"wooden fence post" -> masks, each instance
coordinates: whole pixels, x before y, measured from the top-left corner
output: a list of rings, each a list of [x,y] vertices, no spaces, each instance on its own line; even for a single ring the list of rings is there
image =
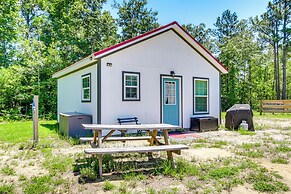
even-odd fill
[[[33,141],[34,143],[38,143],[38,98],[39,100],[38,95],[34,95],[33,103],[32,107],[33,115]]]

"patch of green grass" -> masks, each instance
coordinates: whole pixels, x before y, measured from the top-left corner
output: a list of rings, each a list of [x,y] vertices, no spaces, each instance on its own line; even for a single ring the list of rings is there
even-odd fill
[[[221,145],[224,146],[228,145],[227,141],[215,141],[216,146],[217,145]]]
[[[93,181],[97,179],[97,175],[95,171],[94,170],[94,169],[88,167],[86,168],[82,168],[80,172],[79,182],[82,183],[86,183],[88,181]]]
[[[286,145],[281,145],[277,147],[276,146],[276,151],[286,153],[287,152],[291,152],[291,147],[290,147]]]
[[[1,136],[0,137],[0,141],[15,144],[15,143],[31,141],[33,132],[32,125],[32,121],[20,121],[22,122],[18,122],[4,123],[0,125]],[[40,121],[39,124],[39,138],[45,138],[49,136],[54,137],[58,137],[57,133],[55,132],[56,130],[56,121],[54,120],[52,121]]]
[[[238,131],[241,135],[248,135],[252,136],[256,134],[256,132],[252,131],[244,130],[246,129],[239,128]]]
[[[1,169],[1,172],[6,175],[15,175],[15,172],[13,168],[11,168],[7,165],[5,166]]]
[[[289,190],[288,186],[285,184],[281,182],[276,182],[272,183],[263,181],[256,181],[254,185],[254,189],[261,192],[272,192],[272,193],[276,192],[283,191],[285,192]]]
[[[244,180],[238,177],[234,177],[230,179],[222,179],[217,181],[222,185],[220,187],[219,185],[219,189],[220,191],[218,192],[221,192],[222,191],[221,189],[228,190],[226,191],[231,192],[232,188],[238,186],[238,185],[242,185],[244,184]]]
[[[277,192],[288,191],[289,189],[289,187],[285,184],[283,183],[279,180],[277,179],[282,179],[282,177],[280,177],[268,172],[269,171],[265,168],[257,168],[247,176],[246,180],[248,181],[246,182],[252,183],[255,190],[262,192],[273,192],[271,193]]]
[[[225,141],[215,141],[214,144],[213,144],[208,147],[215,148],[222,148],[222,147],[227,145],[229,144]]]
[[[63,155],[52,156],[50,154],[45,157],[45,160],[43,164],[44,167],[49,170],[50,174],[55,174],[59,172],[65,172],[69,170],[72,165],[73,159],[71,156]]]
[[[288,164],[289,163],[288,159],[286,159],[282,157],[276,157],[278,158],[274,158],[270,161],[273,163],[284,164]]]
[[[19,175],[19,176],[18,180],[21,181],[26,181],[27,179],[28,178],[24,175],[23,174]]]
[[[148,188],[146,193],[149,194],[156,194],[155,188],[154,190],[151,186],[149,189]]]
[[[195,140],[195,143],[208,143],[207,139],[201,138],[199,138]]]
[[[47,193],[52,191],[53,188],[51,184],[52,182],[52,177],[46,175],[46,176],[33,177],[30,181],[27,181],[24,185],[24,192],[27,194],[43,193]]]
[[[111,191],[115,189],[116,187],[114,184],[107,180],[104,182],[104,185],[103,190],[106,191]]]
[[[7,194],[14,193],[15,186],[11,184],[2,184],[4,185],[0,185],[0,193],[3,194]]]
[[[245,151],[239,151],[235,153],[242,156],[245,156],[253,158],[262,158],[264,156],[263,151],[259,150],[249,150]]]
[[[243,143],[241,146],[241,148],[249,150],[255,148],[259,147],[262,145],[259,143]]]
[[[118,189],[118,193],[121,194],[127,194],[128,193],[127,189],[127,185],[126,182],[121,182],[119,188]]]
[[[141,173],[134,172],[130,172],[123,175],[123,177],[124,180],[146,180],[147,178],[147,176]]]
[[[201,187],[201,184],[197,182],[199,181],[189,180],[188,180],[186,186],[187,184],[187,188],[191,190],[195,190]]]
[[[269,119],[270,118],[278,118],[282,119],[287,118],[291,118],[291,114],[289,113],[274,113],[276,114],[270,113],[262,113],[262,115],[259,114],[261,113],[257,111],[253,111],[254,115],[254,117]]]
[[[219,179],[228,177],[232,177],[238,174],[239,170],[237,167],[236,167],[224,166],[226,167],[221,167],[212,169],[209,173],[209,176],[213,178],[218,180]]]
[[[255,122],[254,123],[254,129],[258,131],[258,130],[262,130],[268,128],[270,127],[264,124],[259,124]]]
[[[200,148],[207,147],[207,144],[197,143],[196,143],[191,146],[194,148]]]

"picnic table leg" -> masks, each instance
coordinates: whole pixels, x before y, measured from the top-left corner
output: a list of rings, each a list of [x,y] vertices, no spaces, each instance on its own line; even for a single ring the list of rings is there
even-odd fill
[[[99,168],[99,177],[102,178],[102,154],[98,154],[98,158]],[[101,148],[102,146],[101,133],[102,132],[98,130],[97,132],[98,140],[98,148]]]
[[[164,137],[165,145],[170,145],[169,137],[168,132],[168,130],[164,129],[163,132]],[[172,166],[173,164],[173,156],[171,151],[167,151],[167,154],[168,160],[172,162]]]
[[[156,144],[157,144],[156,139],[157,134],[158,130],[154,130],[150,132],[149,133],[151,137],[150,141],[149,139],[150,146],[152,146]]]
[[[94,135],[93,142],[96,146],[97,140],[98,132],[96,131],[94,131]]]

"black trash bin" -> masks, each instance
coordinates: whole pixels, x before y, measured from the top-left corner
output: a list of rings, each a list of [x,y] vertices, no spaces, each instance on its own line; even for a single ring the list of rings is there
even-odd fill
[[[238,129],[243,120],[244,120],[247,122],[248,126],[248,130],[254,130],[253,121],[253,113],[251,108],[249,104],[236,104],[234,105],[226,111],[225,122],[225,127],[229,129]]]

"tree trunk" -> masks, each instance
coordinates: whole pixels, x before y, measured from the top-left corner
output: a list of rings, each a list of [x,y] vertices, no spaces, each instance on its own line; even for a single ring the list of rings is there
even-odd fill
[[[279,75],[279,69],[278,65],[279,67],[278,56],[278,49],[277,44],[275,41],[273,44],[274,63],[274,79],[275,83],[274,88],[276,92],[276,99],[279,100],[280,98],[280,90]]]
[[[287,81],[287,72],[286,61],[287,49],[287,45],[284,45],[283,48],[282,64],[282,78],[283,76],[282,83],[282,100],[285,100],[286,99]]]
[[[282,40],[283,48],[282,65],[282,78],[283,76],[282,83],[282,99],[285,100],[287,96],[287,91],[286,93],[287,87],[287,67],[286,63],[287,63],[286,57],[287,59],[288,41],[288,33],[286,27],[287,29],[288,19],[288,11],[289,13],[288,7],[290,10],[290,6],[288,6],[288,4],[287,0],[284,1],[283,10],[283,25],[282,29],[283,33],[283,42]]]
[[[280,89],[280,74],[279,59],[279,46],[277,41],[276,44],[276,57],[275,55],[276,59],[276,94],[277,100],[278,100],[282,99],[280,97],[281,94]]]

